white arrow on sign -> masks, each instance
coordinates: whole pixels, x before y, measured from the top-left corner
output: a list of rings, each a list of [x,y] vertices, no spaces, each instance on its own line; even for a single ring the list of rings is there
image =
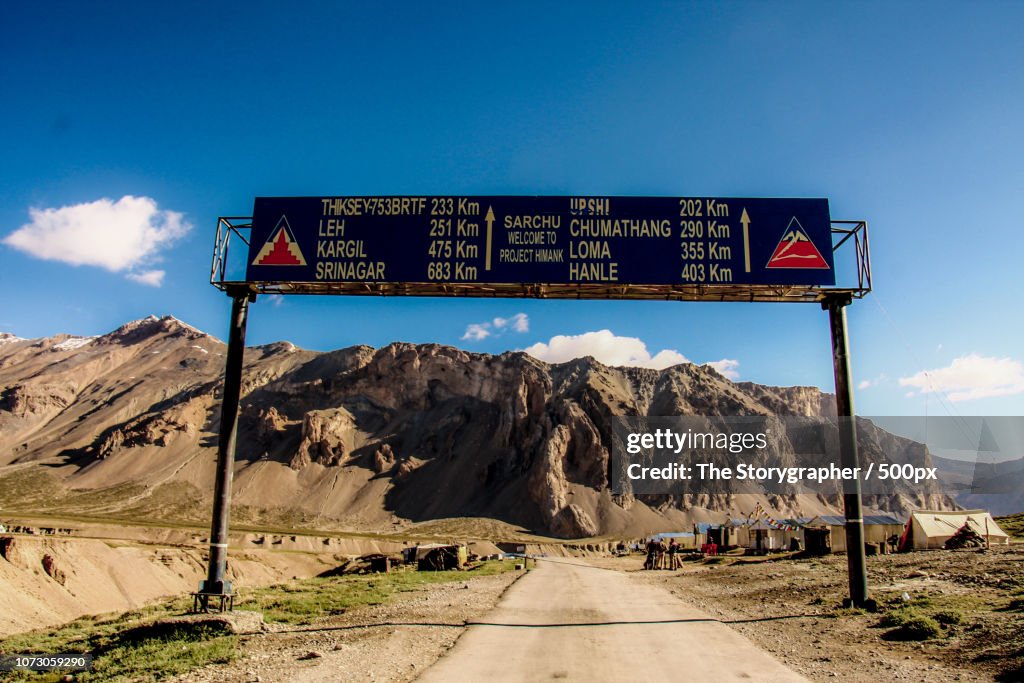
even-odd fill
[[[749,231],[750,218],[745,208],[744,208],[740,219],[743,226],[744,252],[745,260],[745,272],[749,273],[751,269],[750,266]]]
[[[492,207],[489,206],[485,218],[487,225],[485,264],[485,270],[491,270],[492,235],[493,221],[494,223],[495,217]]]

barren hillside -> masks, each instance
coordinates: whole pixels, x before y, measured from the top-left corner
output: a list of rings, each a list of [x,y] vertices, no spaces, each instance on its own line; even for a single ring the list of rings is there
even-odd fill
[[[730,381],[709,367],[684,364],[661,371],[607,367],[590,358],[550,365],[518,352],[492,356],[436,345],[393,344],[377,350],[364,345],[320,354],[283,342],[247,349],[234,502],[243,520],[368,530],[393,528],[444,517],[488,517],[559,537],[635,534],[751,511],[756,501],[748,496],[613,496],[608,489],[608,463],[613,415],[793,415],[823,417],[834,413],[834,397],[809,387],[778,388]],[[56,337],[31,340],[0,336],[0,505],[6,510],[75,512],[82,515],[204,521],[212,484],[225,344],[171,317],[149,317],[95,338]],[[837,497],[773,496],[761,502],[784,516],[837,510]],[[865,501],[871,507],[901,512],[917,506],[950,507],[950,498],[908,490],[898,495]],[[865,461],[885,458],[888,449],[913,450],[914,444],[876,430],[861,441]]]

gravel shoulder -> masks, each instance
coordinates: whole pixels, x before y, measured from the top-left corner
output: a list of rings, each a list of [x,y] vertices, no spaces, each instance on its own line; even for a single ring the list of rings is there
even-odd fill
[[[451,647],[466,629],[466,622],[478,619],[492,609],[505,591],[526,573],[521,571],[475,578],[468,574],[465,581],[431,585],[406,593],[392,603],[352,609],[343,614],[323,618],[308,626],[270,624],[268,632],[242,637],[242,655],[231,664],[206,667],[172,679],[177,683],[241,683],[308,682],[329,680],[406,682],[413,680]]]
[[[688,563],[681,571],[639,571],[643,558],[635,557],[608,562],[628,565],[645,580],[668,588],[675,596],[722,620],[790,667],[813,680],[839,680],[868,683],[880,680],[977,681],[1024,681],[1024,546],[1014,545],[983,550],[935,551],[868,557],[869,582],[873,595],[882,605],[882,614],[869,614],[840,607],[847,590],[846,555],[809,559],[716,564]],[[921,642],[893,641],[880,623],[884,614],[907,604],[928,615],[951,614],[960,622],[943,627],[940,636]]]

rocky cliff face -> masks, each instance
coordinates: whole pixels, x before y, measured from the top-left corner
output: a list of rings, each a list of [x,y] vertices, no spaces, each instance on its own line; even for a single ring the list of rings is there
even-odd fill
[[[296,508],[325,524],[380,528],[396,522],[470,516],[495,518],[561,537],[642,533],[698,520],[749,513],[756,501],[725,494],[670,496],[613,496],[607,487],[613,416],[732,415],[823,416],[834,412],[834,398],[808,387],[783,388],[731,382],[709,367],[681,365],[663,371],[607,367],[588,357],[553,366],[516,352],[494,357],[436,345],[393,344],[378,350],[363,346],[318,354],[281,343],[247,349],[234,501],[257,509]],[[126,488],[125,507],[170,484],[189,484],[205,495],[212,487],[224,347],[221,342],[172,318],[138,320],[102,337],[69,343],[66,336],[40,340],[0,339],[0,474],[46,463],[70,490]],[[836,497],[774,496],[761,502],[782,515],[834,512],[840,501]],[[866,502],[875,508],[899,511],[918,506],[950,507],[949,498],[910,490]],[[909,443],[881,432],[862,449],[865,459],[884,458],[887,451],[910,448]],[[118,509],[117,496],[105,497],[108,510]]]

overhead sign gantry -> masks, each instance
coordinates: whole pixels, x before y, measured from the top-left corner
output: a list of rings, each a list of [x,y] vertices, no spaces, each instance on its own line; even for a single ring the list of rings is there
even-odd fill
[[[669,197],[511,197],[507,196],[431,197],[353,197],[258,198],[255,203],[246,276],[248,282],[275,283],[282,291],[345,293],[429,294],[570,296],[630,298],[669,288],[697,288],[724,298],[743,295],[750,287],[835,285],[828,201],[823,199],[741,199]],[[772,292],[760,290],[758,296],[772,296]]]
[[[224,218],[219,222],[212,282],[223,289],[243,287],[254,293],[274,293],[742,301],[819,301],[836,283],[834,249],[844,237],[857,234],[857,284],[843,290],[858,298],[871,288],[864,223],[831,221],[827,199],[666,197],[432,196],[257,197],[251,219]],[[243,272],[227,273],[227,255],[232,233],[244,240],[248,252]]]
[[[228,517],[248,303],[261,293],[429,296],[510,297],[819,303],[829,311],[843,467],[857,467],[857,458],[845,307],[872,289],[866,222],[831,220],[828,199],[771,198],[553,196],[353,196],[256,198],[252,216],[219,218],[210,282],[233,298],[220,431],[208,576],[196,597],[204,609],[232,593],[226,575]],[[862,606],[868,602],[859,480],[844,491],[851,602]],[[852,283],[838,285],[838,259],[845,244]],[[243,243],[241,264],[237,240]]]

